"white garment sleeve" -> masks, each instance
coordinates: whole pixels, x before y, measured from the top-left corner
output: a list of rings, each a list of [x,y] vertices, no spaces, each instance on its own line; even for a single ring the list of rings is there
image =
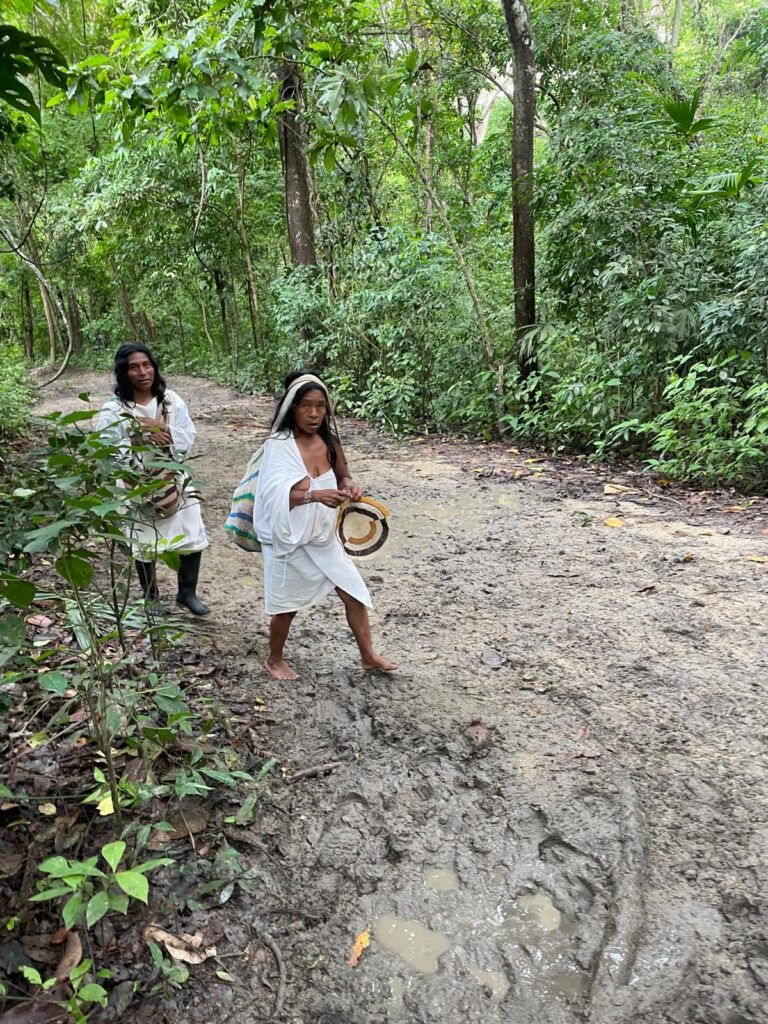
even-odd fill
[[[179,460],[189,452],[193,446],[196,436],[196,429],[190,417],[186,403],[174,392],[170,421],[170,427],[172,438],[172,453],[175,459]]]

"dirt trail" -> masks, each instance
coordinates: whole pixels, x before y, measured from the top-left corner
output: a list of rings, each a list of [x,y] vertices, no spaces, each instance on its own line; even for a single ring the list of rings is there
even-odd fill
[[[212,547],[203,560],[203,594],[214,610],[203,628],[228,657],[230,688],[220,695],[279,757],[285,772],[340,761],[333,773],[290,785],[276,777],[257,826],[263,887],[258,897],[226,906],[226,949],[243,950],[254,933],[268,929],[278,940],[287,973],[284,1020],[301,1024],[376,1024],[388,1020],[439,1024],[610,1024],[614,1022],[744,1024],[767,1021],[768,794],[766,788],[768,560],[768,513],[759,502],[743,514],[722,508],[728,499],[665,494],[634,477],[544,461],[528,464],[525,453],[451,443],[394,444],[358,423],[342,425],[354,477],[394,510],[393,539],[378,563],[364,569],[376,604],[373,625],[381,647],[404,665],[396,679],[371,679],[359,671],[339,602],[329,601],[297,618],[288,655],[302,677],[296,685],[277,684],[262,672],[266,632],[261,600],[260,560],[231,547],[220,530],[234,483],[263,432],[271,405],[189,377],[171,383],[187,399],[198,427],[197,462]],[[226,962],[233,984],[200,967],[182,1021],[271,1019],[277,974],[260,963],[234,957]],[[355,970],[345,964],[355,935],[371,926],[375,936]],[[108,378],[77,373],[68,385],[103,395]],[[47,409],[76,405],[64,383],[44,397]],[[605,495],[606,480],[630,489]]]

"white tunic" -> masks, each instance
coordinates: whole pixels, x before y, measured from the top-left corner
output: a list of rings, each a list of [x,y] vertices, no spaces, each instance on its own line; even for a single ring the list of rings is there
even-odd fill
[[[368,607],[372,606],[369,593],[355,565],[342,548],[336,534],[337,510],[315,501],[290,509],[290,491],[298,483],[309,478],[311,490],[336,489],[337,481],[332,469],[315,479],[309,475],[292,434],[285,434],[267,439],[260,470],[254,508],[254,527],[262,544],[265,604],[267,614],[291,612],[316,603],[337,587]]]
[[[130,541],[134,557],[147,561],[155,560],[158,552],[171,550],[183,553],[199,552],[209,546],[202,518],[199,500],[194,496],[187,480],[185,484],[183,503],[175,514],[166,518],[155,518],[150,505],[132,506],[124,531]],[[156,397],[145,406],[132,402],[123,403],[115,396],[105,403],[100,413],[97,429],[109,428],[109,435],[119,442],[125,458],[130,458],[131,447],[129,424],[125,417],[127,412],[136,417],[161,418],[161,412]],[[172,441],[170,454],[174,461],[182,461],[193,447],[196,431],[185,403],[175,392],[166,389],[165,398]]]

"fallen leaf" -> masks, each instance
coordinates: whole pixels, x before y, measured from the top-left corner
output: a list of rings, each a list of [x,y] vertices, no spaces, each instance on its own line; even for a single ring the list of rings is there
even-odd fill
[[[82,943],[78,934],[76,931],[70,931],[67,937],[62,957],[56,971],[56,977],[58,981],[63,982],[69,978],[71,972],[81,961],[83,952]]]
[[[68,929],[64,926],[63,926],[51,936],[50,942],[55,945],[64,943],[68,934]]]
[[[746,510],[746,506],[741,506],[738,505],[734,506],[730,506],[723,509],[724,512],[736,514]]]
[[[228,982],[232,982],[233,978],[226,970],[220,969],[215,972],[217,977],[223,981]]]
[[[66,999],[66,987],[62,985],[56,985],[41,997],[33,1002],[20,1003],[12,1007],[0,1016],[0,1024],[63,1024],[69,1018],[69,1012],[64,1004],[59,1004],[57,1000]]]
[[[53,620],[46,616],[41,614],[37,614],[27,618],[26,622],[30,625],[37,628],[46,629],[53,625]]]
[[[613,516],[604,519],[603,521],[606,526],[614,528],[619,528],[623,527],[624,523],[620,518]]]
[[[52,816],[56,815],[57,811],[56,805],[52,803],[44,803],[39,806],[40,813],[46,816]]]
[[[768,557],[759,555],[751,555],[747,556],[747,560],[754,562],[763,563],[768,562]]]
[[[42,934],[38,935],[29,935],[22,937],[21,942],[22,947],[27,956],[32,960],[36,962],[51,965],[55,963],[59,960],[59,951],[53,948],[51,942],[52,936],[49,934]]]
[[[18,872],[24,863],[26,858],[24,853],[18,850],[12,849],[5,849],[0,855],[0,877],[11,878]]]
[[[198,932],[193,935],[184,933],[180,936],[176,936],[156,926],[152,925],[144,930],[143,935],[145,941],[154,941],[162,944],[172,959],[195,965],[201,964],[209,958],[217,955],[216,946],[204,947],[202,933]]]
[[[370,941],[370,931],[367,929],[356,936],[354,941],[351,953],[347,961],[347,965],[354,968],[358,965],[361,956],[364,950],[369,947]]]

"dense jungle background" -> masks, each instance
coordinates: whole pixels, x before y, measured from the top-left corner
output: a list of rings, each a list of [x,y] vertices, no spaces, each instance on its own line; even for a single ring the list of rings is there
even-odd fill
[[[287,366],[321,365],[346,411],[400,432],[427,429],[487,437],[497,433],[597,455],[636,452],[672,477],[711,483],[725,479],[752,490],[765,484],[768,425],[766,186],[766,77],[768,73],[768,8],[757,2],[627,2],[457,3],[182,3],[6,1],[3,35],[0,300],[3,355],[0,426],[11,430],[25,414],[25,367],[46,363],[106,367],[117,344],[135,338],[156,348],[168,371],[206,375],[254,392],[277,387]]]

